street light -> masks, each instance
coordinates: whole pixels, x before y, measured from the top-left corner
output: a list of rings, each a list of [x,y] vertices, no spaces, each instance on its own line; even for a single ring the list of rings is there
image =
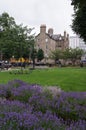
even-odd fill
[[[35,66],[35,54],[34,45],[32,45],[31,52],[31,57],[33,64],[32,62],[33,67],[32,67],[34,70]]]
[[[45,63],[48,59],[48,54],[46,52],[45,57]]]
[[[2,62],[2,58],[3,56],[2,51],[0,51],[0,59]]]

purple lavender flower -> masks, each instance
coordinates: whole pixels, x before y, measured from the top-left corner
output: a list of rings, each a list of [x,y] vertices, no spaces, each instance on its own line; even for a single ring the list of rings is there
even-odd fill
[[[11,81],[6,85],[0,85],[0,130],[85,130],[86,128],[86,92],[62,92],[58,95],[54,96],[52,96],[50,92],[47,91],[47,93],[43,91],[42,87],[34,84],[35,85],[31,85],[19,80],[13,80],[15,81]]]

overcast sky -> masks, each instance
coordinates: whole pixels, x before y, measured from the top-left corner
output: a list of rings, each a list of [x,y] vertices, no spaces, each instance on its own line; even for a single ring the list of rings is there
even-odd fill
[[[17,24],[19,24],[23,23],[23,24],[28,26],[29,27],[35,27],[34,31],[37,33],[35,34],[39,33],[40,29],[40,25],[42,24],[46,24],[48,31],[48,28],[53,28],[55,34],[59,34],[61,33],[63,35],[64,30],[68,32],[70,36],[74,35],[70,26],[72,22],[73,7],[71,5],[71,0],[0,0],[0,16],[3,12],[7,12],[10,16],[14,17],[15,20]]]

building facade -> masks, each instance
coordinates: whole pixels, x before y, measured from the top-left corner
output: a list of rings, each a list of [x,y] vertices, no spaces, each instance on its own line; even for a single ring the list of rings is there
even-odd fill
[[[82,40],[84,39],[82,39],[77,36],[70,36],[69,39],[69,47],[74,48],[78,47],[79,48],[85,51],[86,51],[86,45],[84,41]]]
[[[46,25],[41,25],[40,28],[40,33],[36,36],[35,43],[37,51],[39,48],[43,50],[44,52],[44,57],[49,57],[49,56],[52,50],[53,51],[57,49],[63,50],[67,48],[69,48],[69,34],[66,34],[66,31],[64,31],[64,35],[63,36],[60,34],[56,34],[52,33],[54,32],[52,28],[49,28],[47,33],[46,31]]]

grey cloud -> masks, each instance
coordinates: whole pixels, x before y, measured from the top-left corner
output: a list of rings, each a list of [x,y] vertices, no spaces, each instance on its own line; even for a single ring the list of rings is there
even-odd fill
[[[59,33],[63,33],[64,29],[65,31],[66,29],[71,36],[73,33],[70,27],[72,17],[71,16],[73,12],[73,10],[70,4],[70,1],[66,0],[30,0],[32,1],[26,0],[0,0],[0,11],[1,13],[5,11],[9,13],[9,14],[15,18],[15,21],[19,22],[17,23],[22,23],[28,25],[34,26],[37,32],[40,29],[38,29],[41,23],[42,24],[46,24],[48,28],[49,27],[53,27],[55,31],[55,32]]]

